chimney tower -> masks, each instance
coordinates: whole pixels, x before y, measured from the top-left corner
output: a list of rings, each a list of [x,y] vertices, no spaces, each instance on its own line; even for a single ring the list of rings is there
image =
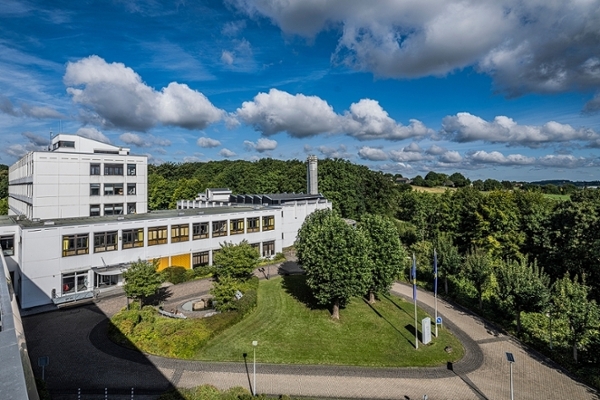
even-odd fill
[[[317,171],[317,157],[314,155],[310,155],[307,159],[307,194],[314,195],[319,194],[318,188]]]

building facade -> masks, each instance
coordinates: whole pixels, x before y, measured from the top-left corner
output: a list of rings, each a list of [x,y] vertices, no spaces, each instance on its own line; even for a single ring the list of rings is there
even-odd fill
[[[58,305],[91,298],[99,290],[106,290],[123,284],[122,272],[137,260],[158,260],[159,270],[173,265],[189,269],[212,264],[213,256],[225,242],[237,244],[245,240],[258,250],[261,257],[271,257],[294,243],[298,230],[308,215],[318,209],[331,208],[331,203],[321,196],[291,195],[268,195],[270,202],[260,196],[260,204],[231,201],[233,197],[228,189],[207,189],[206,200],[195,207],[147,212],[147,170],[146,157],[129,155],[129,150],[70,135],[58,135],[53,139],[50,151],[29,153],[11,167],[9,174],[11,215],[0,217],[0,242],[14,289],[23,309],[54,303]],[[135,194],[131,196],[124,191],[131,184],[135,184]],[[135,204],[135,212],[128,212],[126,205],[130,202]]]
[[[28,219],[48,219],[143,213],[147,212],[147,156],[131,156],[128,149],[73,135],[60,134],[53,137],[49,151],[38,151],[29,153],[9,168],[9,215],[23,216]]]

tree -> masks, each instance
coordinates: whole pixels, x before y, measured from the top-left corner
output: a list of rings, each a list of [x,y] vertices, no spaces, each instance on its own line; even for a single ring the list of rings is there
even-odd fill
[[[362,295],[368,291],[371,280],[370,274],[372,269],[368,257],[368,241],[360,231],[348,224],[332,210],[320,210],[313,213],[306,219],[298,233],[296,247],[298,259],[306,272],[307,282],[319,304],[332,306],[332,315],[333,319],[339,319],[339,308],[344,306],[351,297]]]
[[[1,198],[0,201],[0,215],[7,215],[8,213],[8,198]]]
[[[496,288],[498,296],[506,307],[514,312],[517,322],[517,335],[519,335],[521,330],[521,312],[539,312],[544,310],[548,303],[549,299],[549,288],[550,278],[546,273],[535,264],[529,267],[523,260],[515,261],[514,260],[501,263],[496,272],[497,286]]]
[[[142,307],[146,298],[155,294],[159,288],[162,282],[161,276],[157,273],[158,261],[156,259],[151,263],[145,260],[138,259],[138,261],[132,263],[130,267],[122,273],[125,280],[123,287],[127,297],[138,299]]]
[[[237,279],[246,279],[250,277],[259,264],[259,252],[254,248],[245,240],[236,245],[230,242],[225,242],[221,244],[221,248],[214,257],[213,263],[217,270],[218,277],[225,276]]]
[[[597,328],[600,316],[600,310],[595,301],[589,299],[590,289],[584,282],[579,283],[577,275],[572,281],[566,273],[563,278],[556,281],[553,286],[553,310],[558,317],[566,319],[570,329],[569,336],[573,349],[573,357],[576,363],[578,360],[577,349],[590,333],[591,328]]]
[[[436,244],[438,260],[438,273],[444,280],[445,293],[448,294],[448,277],[459,275],[462,263],[462,258],[459,253],[457,247],[453,245],[452,240],[449,234],[441,234],[437,239],[435,244]]]
[[[216,310],[223,312],[235,310],[237,305],[237,300],[235,297],[236,293],[240,290],[241,286],[240,281],[230,276],[220,276],[218,281],[214,283],[210,291],[216,302]]]
[[[359,229],[362,233],[369,241],[368,256],[371,262],[371,280],[369,290],[369,303],[375,303],[375,293],[388,293],[394,280],[402,270],[405,253],[398,238],[398,233],[392,221],[385,217],[367,214],[362,219],[359,225]]]
[[[492,272],[492,268],[491,261],[488,255],[484,250],[473,249],[467,254],[463,271],[466,278],[472,282],[477,292],[478,296],[479,309],[482,309],[482,300],[483,294],[489,283]]]
[[[463,174],[456,172],[451,175],[450,174],[449,180],[450,180],[454,183],[455,187],[464,187],[469,185],[470,184],[470,180],[463,175]]]

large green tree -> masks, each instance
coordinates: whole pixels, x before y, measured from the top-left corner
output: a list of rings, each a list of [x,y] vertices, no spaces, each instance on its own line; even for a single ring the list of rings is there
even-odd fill
[[[162,282],[162,277],[157,273],[158,261],[157,259],[152,262],[138,259],[138,261],[131,263],[130,267],[122,273],[125,281],[123,287],[125,292],[128,297],[140,300],[140,306],[143,305],[146,298],[156,294]]]
[[[544,271],[535,264],[530,266],[522,260],[513,260],[509,261],[501,262],[496,270],[497,290],[497,295],[501,300],[506,309],[514,313],[517,323],[517,336],[521,331],[521,312],[541,312],[547,307],[549,300],[549,290],[550,278]]]
[[[556,281],[553,286],[553,294],[552,298],[553,310],[556,316],[566,320],[570,330],[568,335],[573,349],[573,357],[576,363],[578,359],[577,349],[587,337],[591,334],[593,329],[598,329],[600,314],[600,309],[595,301],[589,299],[590,289],[584,282],[579,283],[577,275],[572,281],[567,274],[563,278]]]
[[[320,210],[313,213],[306,219],[298,233],[296,244],[297,255],[299,261],[306,272],[307,284],[311,289],[315,298],[320,304],[332,307],[332,315],[333,319],[339,319],[339,309],[345,305],[352,297],[365,294],[369,288],[372,267],[368,256],[369,242],[358,229],[350,225],[333,211],[329,210]]]
[[[492,272],[492,263],[487,251],[480,249],[472,249],[467,255],[465,261],[463,271],[462,271],[465,276],[474,286],[477,292],[478,298],[479,308],[483,309],[483,293],[489,285]]]
[[[238,244],[234,244],[230,242],[225,242],[221,244],[221,248],[214,257],[213,264],[216,268],[216,272],[219,277],[224,276],[230,277],[236,279],[246,279],[250,277],[259,264],[259,252],[254,248],[245,240]]]
[[[371,273],[371,280],[369,290],[369,303],[375,303],[375,293],[388,293],[394,280],[398,277],[403,268],[403,264],[405,256],[404,250],[398,238],[398,233],[393,222],[389,218],[376,215],[367,214],[362,217],[358,228],[369,241],[368,253],[372,268]]]

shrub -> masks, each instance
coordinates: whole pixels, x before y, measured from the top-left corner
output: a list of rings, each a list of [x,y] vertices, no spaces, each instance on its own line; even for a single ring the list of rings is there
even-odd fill
[[[166,268],[160,272],[161,276],[163,282],[169,282],[175,284],[186,282],[188,277],[186,268],[179,266],[171,266]]]

